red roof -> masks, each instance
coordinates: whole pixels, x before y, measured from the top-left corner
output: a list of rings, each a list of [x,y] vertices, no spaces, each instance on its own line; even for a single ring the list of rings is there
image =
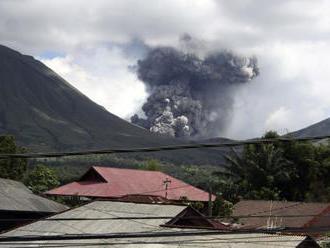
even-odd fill
[[[208,201],[208,193],[162,172],[156,171],[149,171],[129,169],[125,169],[106,167],[101,167],[93,166],[83,175],[79,181],[70,183],[46,192],[47,195],[83,196],[97,198],[118,198],[129,195],[150,195],[163,197],[169,200],[179,200],[184,197],[191,201]],[[165,190],[164,180],[169,181],[168,185],[168,190]]]

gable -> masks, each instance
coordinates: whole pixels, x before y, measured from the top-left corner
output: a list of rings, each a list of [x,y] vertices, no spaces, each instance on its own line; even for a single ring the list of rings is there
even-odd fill
[[[216,229],[228,229],[228,226],[225,225],[217,221],[209,219],[205,216],[195,209],[189,206],[168,222],[162,226],[171,227],[176,227],[195,228]]]
[[[106,182],[104,183],[108,182],[94,167],[92,167],[77,181],[80,182]]]
[[[78,181],[50,190],[45,194],[52,195],[74,195],[98,198],[118,198],[129,195],[146,195],[164,198],[168,200],[179,201],[186,199],[190,201],[208,201],[209,196],[207,192],[193,186],[159,171],[149,171],[130,169],[103,167],[94,166],[87,171]],[[169,181],[167,185],[164,182]],[[212,199],[216,199],[214,195]]]

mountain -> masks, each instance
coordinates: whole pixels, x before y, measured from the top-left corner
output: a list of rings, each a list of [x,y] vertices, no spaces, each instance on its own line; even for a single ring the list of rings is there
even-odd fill
[[[288,134],[288,136],[298,138],[310,137],[315,136],[330,136],[330,118],[328,118],[324,120],[307,127],[294,132]]]
[[[57,74],[42,63],[31,56],[24,55],[7,47],[0,45],[0,135],[7,134],[14,135],[20,145],[27,147],[31,151],[37,152],[46,151],[67,151],[105,148],[142,147],[172,145],[186,142],[186,141],[174,139],[152,133],[144,129],[134,125],[110,113],[104,108],[96,104],[72,86]],[[211,161],[216,164],[221,156],[221,152],[213,150],[202,149],[200,150],[163,152],[159,157],[176,160],[180,162],[197,161],[201,163],[207,163]]]

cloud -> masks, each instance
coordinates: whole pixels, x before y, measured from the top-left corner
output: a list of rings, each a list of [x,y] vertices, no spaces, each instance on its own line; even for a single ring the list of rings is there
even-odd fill
[[[208,22],[211,16],[216,19],[215,3],[210,0],[206,0],[202,2],[186,0],[179,1],[173,0],[165,1],[148,1],[148,4],[132,0],[119,1],[96,0],[92,3],[87,0],[58,0],[54,1],[34,0],[26,0],[24,1],[0,1],[0,8],[0,36],[3,42],[28,51],[38,51],[46,48],[51,49],[68,50],[76,46],[83,44],[114,42],[119,43],[129,42],[133,37],[142,38],[149,44],[171,43],[177,40],[178,36],[185,32],[204,36],[212,32],[211,28],[212,24]]]
[[[145,1],[125,0],[121,1],[103,0],[58,0],[54,1],[34,0],[1,0],[0,5],[0,43],[39,57],[76,87],[92,99],[116,114],[124,118],[140,107],[146,95],[142,85],[128,67],[135,64],[137,59],[142,57],[147,46],[168,45],[176,47],[180,46],[179,38],[186,32],[201,42],[196,48],[204,52],[211,50],[228,49],[248,56],[254,53],[258,58],[260,69],[260,76],[254,82],[236,92],[234,109],[231,124],[226,131],[218,135],[240,138],[259,136],[267,129],[294,130],[329,117],[330,113],[330,72],[328,68],[330,53],[330,2],[326,0],[281,0],[275,1],[253,0],[211,0],[195,1],[191,0]]]
[[[259,51],[260,77],[256,78],[255,83],[249,85],[236,94],[235,104],[231,129],[225,134],[231,137],[241,137],[245,138],[259,135],[270,129],[274,129],[282,132],[293,131],[304,127],[313,123],[329,117],[330,111],[330,87],[329,82],[330,76],[330,72],[327,68],[328,60],[330,56],[330,50],[326,47],[328,43],[320,42],[301,42],[299,43],[284,43],[270,44]],[[249,127],[247,131],[245,127]]]
[[[270,113],[265,123],[267,129],[270,130],[277,130],[281,132],[282,133],[290,130],[287,129],[283,129],[283,126],[288,124],[287,123],[291,120],[290,115],[290,110],[283,106],[273,112]]]
[[[123,55],[123,49],[116,47],[101,47],[85,49],[74,52],[64,57],[56,57],[48,59],[41,59],[45,64],[54,70],[74,86],[93,100],[106,108],[113,113],[124,118],[128,118],[140,108],[146,96],[144,84],[138,80],[135,74],[128,69],[132,61]]]

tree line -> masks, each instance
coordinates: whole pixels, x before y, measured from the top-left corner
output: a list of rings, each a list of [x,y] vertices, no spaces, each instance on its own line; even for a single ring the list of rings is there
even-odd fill
[[[21,158],[13,158],[9,159],[0,159],[0,178],[10,179],[22,182],[35,193],[39,194],[44,192],[52,188],[59,186],[60,182],[58,177],[55,171],[51,168],[45,165],[41,164],[37,164],[33,167],[29,167],[27,159]],[[16,145],[15,138],[12,136],[0,136],[0,153],[7,154],[24,153],[26,149]]]
[[[259,144],[247,145],[238,150],[232,150],[231,154],[226,155],[226,162],[224,165],[225,171],[213,173],[213,177],[217,178],[216,190],[226,199],[235,202],[242,198],[246,199],[267,200],[309,201],[318,201],[325,202],[330,201],[330,143],[320,144],[314,144],[311,142],[298,142],[296,141],[284,142],[279,141],[271,144]],[[280,137],[275,131],[269,131],[262,137],[267,139]]]
[[[241,199],[283,200],[294,201],[330,201],[330,143],[318,144],[306,142],[289,141],[291,142],[277,142],[270,144],[256,144],[243,146],[232,150],[225,158],[226,162],[217,168],[209,166],[195,166],[189,165],[181,166],[165,165],[155,160],[148,160],[144,162],[117,160],[124,164],[129,163],[129,167],[151,170],[161,170],[212,193],[217,194],[219,198],[234,203]],[[47,166],[36,162],[29,166],[26,159],[0,159],[0,174],[2,178],[7,178],[23,182],[35,192],[40,193],[57,186],[61,183],[67,183],[68,165],[65,165],[65,174],[55,166]],[[0,136],[0,153],[24,153],[25,149],[16,145],[14,137],[10,136]],[[262,138],[275,138],[280,136],[275,132],[269,131]]]

